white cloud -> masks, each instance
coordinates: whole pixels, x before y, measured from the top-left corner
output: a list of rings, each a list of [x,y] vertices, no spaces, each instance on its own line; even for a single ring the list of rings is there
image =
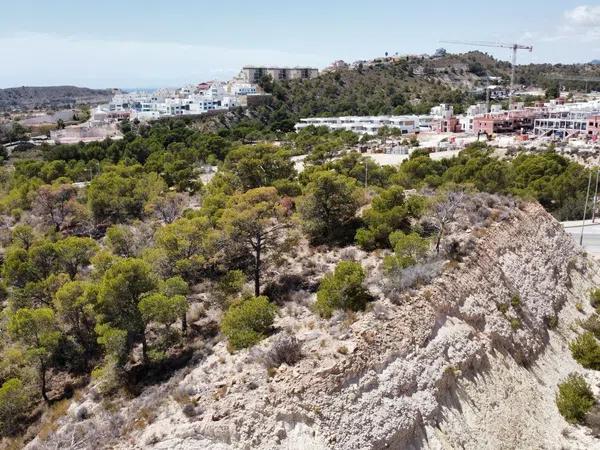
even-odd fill
[[[243,64],[280,64],[285,65],[308,64],[324,64],[318,57],[312,54],[299,54],[270,49],[254,49],[232,48],[171,42],[158,42],[89,38],[37,33],[20,33],[0,37],[0,59],[3,63],[0,73],[0,87],[30,85],[74,84],[95,87],[126,87],[169,86],[215,78],[227,78],[238,73]]]
[[[564,15],[568,23],[575,26],[584,27],[600,27],[600,6],[582,5],[576,7],[573,9],[565,12]]]

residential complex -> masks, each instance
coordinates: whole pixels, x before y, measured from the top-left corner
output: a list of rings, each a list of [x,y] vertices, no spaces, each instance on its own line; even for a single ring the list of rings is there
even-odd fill
[[[324,126],[332,130],[342,130],[351,131],[360,134],[376,134],[381,129],[385,127],[400,130],[402,134],[413,133],[419,131],[420,122],[418,116],[351,116],[347,117],[310,118],[301,120],[295,127],[297,131],[310,126]]]
[[[115,95],[112,100],[105,108],[107,112],[129,112],[131,119],[147,120],[159,118],[165,116],[177,116],[195,114],[201,114],[216,110],[227,109],[241,105],[243,96],[258,94],[256,86],[236,80],[228,83],[216,82],[204,83],[195,87],[189,86],[176,90],[163,89],[151,93],[139,92]]]
[[[466,114],[455,115],[451,105],[443,104],[432,108],[429,115],[415,116],[365,116],[313,118],[301,119],[295,128],[300,130],[309,126],[324,126],[332,130],[347,130],[362,134],[375,135],[383,127],[401,130],[402,134],[423,132],[450,133],[462,132],[491,137],[498,134],[511,133],[523,136],[563,138],[578,136],[596,139],[600,137],[600,100],[577,103],[566,103],[561,99],[533,107],[526,107],[522,104],[516,103],[511,111],[502,110],[500,105],[493,105],[488,113],[488,106],[484,103],[473,105],[468,108]]]
[[[548,136],[560,138],[564,138],[578,136],[584,136],[596,138],[600,135],[599,122],[598,118],[600,115],[600,101],[566,104],[562,104],[551,110],[546,111],[535,120],[534,133],[537,136]]]
[[[151,92],[117,93],[109,104],[102,107],[103,111],[113,114],[117,113],[126,114],[130,119],[149,120],[170,116],[196,115],[221,110],[225,110],[240,106],[262,104],[271,96],[261,91],[258,83],[264,75],[269,75],[275,80],[311,79],[318,75],[318,69],[307,67],[279,67],[245,66],[238,76],[227,82],[213,81],[192,85],[185,86],[179,89],[161,89]],[[107,120],[111,119],[111,115],[107,115]]]
[[[240,78],[244,79],[246,82],[257,83],[261,80],[263,76],[268,75],[274,80],[281,81],[299,79],[309,79],[317,77],[319,73],[318,69],[307,67],[275,67],[253,66],[245,66],[240,74]]]

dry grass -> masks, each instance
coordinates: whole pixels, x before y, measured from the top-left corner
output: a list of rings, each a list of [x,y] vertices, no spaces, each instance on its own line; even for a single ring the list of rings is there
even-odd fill
[[[172,397],[179,405],[183,406],[192,403],[192,401],[191,397],[184,389],[180,388],[177,388],[172,395]]]
[[[25,446],[25,442],[23,438],[21,437],[17,437],[13,438],[9,438],[1,439],[0,442],[0,448],[7,450],[20,450],[24,448]]]
[[[58,420],[66,415],[68,409],[70,404],[70,400],[62,400],[50,406],[48,410],[43,416],[37,435],[40,440],[44,441],[59,428]]]
[[[347,355],[349,352],[348,348],[345,346],[340,346],[337,350],[337,352],[343,355]]]

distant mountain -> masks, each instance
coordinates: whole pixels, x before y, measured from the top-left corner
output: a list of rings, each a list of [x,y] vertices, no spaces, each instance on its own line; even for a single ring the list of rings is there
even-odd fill
[[[15,110],[26,110],[38,108],[67,108],[82,104],[95,105],[109,101],[113,93],[113,89],[95,89],[83,88],[72,86],[50,86],[48,87],[24,87],[0,89],[0,111]]]
[[[594,61],[593,59],[590,63],[590,64],[599,65],[600,65],[600,60],[596,59]]]

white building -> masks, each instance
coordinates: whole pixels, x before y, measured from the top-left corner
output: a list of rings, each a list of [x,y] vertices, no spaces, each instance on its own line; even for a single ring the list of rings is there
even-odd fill
[[[473,116],[482,115],[487,113],[487,104],[485,103],[477,103],[479,104],[472,105],[467,108],[467,112],[466,115],[469,116]]]
[[[561,138],[579,135],[586,135],[588,130],[589,123],[588,119],[593,116],[600,114],[600,101],[594,99],[593,101],[561,104],[552,101],[546,106],[546,110],[541,117],[537,118],[534,123],[534,134],[538,136],[552,136]]]
[[[474,121],[477,116],[485,115],[487,112],[487,103],[479,103],[474,105],[469,106],[465,115],[459,115],[458,118],[459,124],[461,131],[465,132],[469,132],[473,131],[474,125]]]
[[[247,83],[238,81],[233,81],[227,85],[226,90],[228,94],[235,96],[239,96],[252,95],[257,94],[257,86],[251,83]]]
[[[600,114],[600,110],[596,111],[589,111],[575,110],[573,111],[551,111],[544,114],[543,117],[536,119],[534,123],[534,134],[538,136],[550,136],[562,138],[579,135],[587,135],[588,121],[590,117]]]
[[[441,104],[437,106],[430,109],[430,115],[436,118],[443,119],[448,119],[452,117],[453,115],[453,106],[451,105],[445,104]]]
[[[365,134],[374,135],[383,127],[401,130],[402,134],[411,133],[419,131],[419,116],[360,116],[338,117],[316,118],[305,118],[295,125],[296,130],[298,131],[312,125],[317,127],[324,126],[332,130],[343,130],[352,131],[358,134]]]
[[[217,110],[224,110],[240,106],[240,92],[257,92],[248,84],[238,86],[234,93],[228,92],[224,82],[212,82],[205,90],[200,91],[197,86],[187,86],[178,90],[160,89],[153,93],[140,92],[115,95],[109,105],[104,108],[108,112],[125,112],[130,113],[132,119],[147,120],[159,118],[165,116],[180,116],[194,114],[201,114]]]

